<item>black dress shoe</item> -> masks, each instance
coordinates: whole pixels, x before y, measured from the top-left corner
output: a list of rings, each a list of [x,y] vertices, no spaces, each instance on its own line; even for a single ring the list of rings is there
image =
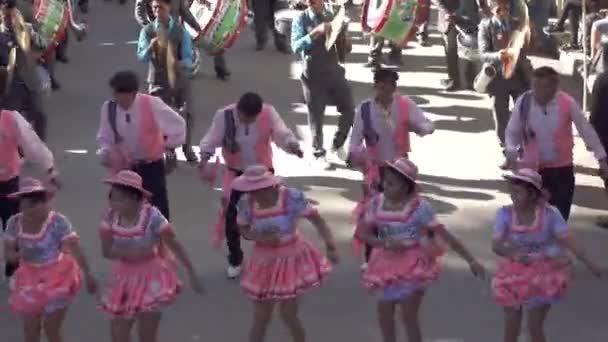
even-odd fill
[[[256,51],[260,51],[264,49],[266,45],[266,42],[264,41],[260,41],[256,42]]]
[[[284,54],[290,54],[290,50],[287,45],[284,41],[278,41],[276,39],[274,44],[277,51],[278,51]]]
[[[62,54],[58,54],[57,53],[56,58],[57,61],[62,63],[65,64],[69,63],[69,59],[66,55]]]
[[[81,13],[86,14],[88,13],[88,3],[86,2],[80,2],[78,5]]]
[[[54,78],[51,78],[51,89],[54,91],[59,90],[61,87],[60,83]]]
[[[216,67],[215,66],[216,77],[221,80],[226,81],[228,80],[231,75],[231,74],[226,68]]]
[[[460,88],[457,84],[453,83],[452,83],[445,86],[444,91],[451,92],[457,91],[461,89]]]

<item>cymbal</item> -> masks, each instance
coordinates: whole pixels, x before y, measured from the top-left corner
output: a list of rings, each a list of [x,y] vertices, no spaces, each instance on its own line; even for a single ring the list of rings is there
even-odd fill
[[[346,15],[344,6],[341,6],[339,10],[330,24],[331,25],[331,29],[327,36],[325,44],[328,51],[330,50],[335,43],[339,34],[342,32],[346,23]]]

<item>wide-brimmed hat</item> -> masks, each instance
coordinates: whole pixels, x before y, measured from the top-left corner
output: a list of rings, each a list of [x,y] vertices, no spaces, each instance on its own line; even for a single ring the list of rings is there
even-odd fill
[[[19,198],[26,195],[38,193],[45,193],[52,196],[54,193],[51,189],[47,188],[43,183],[43,182],[37,179],[29,177],[25,177],[20,182],[18,191],[7,195],[8,198],[13,199]]]
[[[410,160],[406,158],[398,158],[391,161],[386,161],[385,166],[390,168],[396,171],[411,181],[415,184],[417,183],[418,169],[416,165]]]
[[[105,180],[103,182],[112,185],[119,185],[128,187],[139,191],[146,197],[151,197],[152,193],[144,189],[142,179],[140,175],[132,171],[128,170],[122,170],[110,178]]]
[[[503,175],[503,178],[510,180],[520,181],[531,185],[539,191],[543,191],[543,184],[541,175],[537,172],[531,169],[523,168]]]
[[[264,165],[256,165],[247,168],[243,174],[235,179],[232,183],[232,189],[242,192],[249,192],[274,186],[283,183],[282,179],[272,173]]]

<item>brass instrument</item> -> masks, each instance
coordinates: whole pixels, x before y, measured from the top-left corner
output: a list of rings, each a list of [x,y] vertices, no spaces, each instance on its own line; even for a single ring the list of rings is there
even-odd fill
[[[73,9],[72,0],[66,0],[67,6],[68,7],[69,19],[70,26],[76,35],[77,41],[81,41],[85,38],[87,34],[88,28],[85,22],[77,23],[76,22],[73,15]]]
[[[31,51],[31,26],[27,23],[26,23],[24,18],[20,11],[15,8],[11,10],[12,21],[12,25],[17,43],[21,49],[27,56]]]
[[[514,74],[522,48],[530,42],[530,37],[531,33],[530,28],[530,22],[527,4],[524,0],[518,0],[517,5],[518,11],[520,15],[520,20],[519,27],[511,33],[511,36],[506,50],[506,54],[502,55],[501,59],[503,66],[502,72],[505,79],[510,79]]]
[[[178,66],[177,50],[175,44],[169,39],[167,30],[163,25],[159,25],[157,33],[157,40],[155,45],[153,48],[153,62],[157,68],[166,69],[168,82],[171,89],[175,89]]]

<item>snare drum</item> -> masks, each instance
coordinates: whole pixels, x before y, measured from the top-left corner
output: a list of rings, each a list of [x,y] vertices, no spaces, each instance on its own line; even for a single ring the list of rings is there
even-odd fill
[[[430,5],[430,0],[365,0],[363,6],[362,17],[361,21],[363,30],[373,34],[390,40],[399,46],[403,46],[414,37],[419,27],[429,15]]]
[[[466,34],[459,32],[457,36],[457,49],[458,57],[470,61],[476,61],[480,60],[480,56],[478,48],[478,42],[476,33]]]
[[[190,10],[202,29],[202,37],[196,42],[197,46],[205,50],[210,54],[215,55],[221,54],[225,50],[231,47],[236,40],[246,22],[248,10],[247,9],[247,0],[209,0],[205,3],[200,0],[194,0],[191,6]],[[186,25],[187,30],[192,36],[196,36],[197,32]]]
[[[69,22],[69,14],[63,0],[34,0],[34,4],[33,8],[35,15],[35,19],[39,25],[39,33],[45,43],[46,49],[43,54],[43,58],[47,59],[57,46],[57,45],[63,41],[67,33],[67,29]]]

